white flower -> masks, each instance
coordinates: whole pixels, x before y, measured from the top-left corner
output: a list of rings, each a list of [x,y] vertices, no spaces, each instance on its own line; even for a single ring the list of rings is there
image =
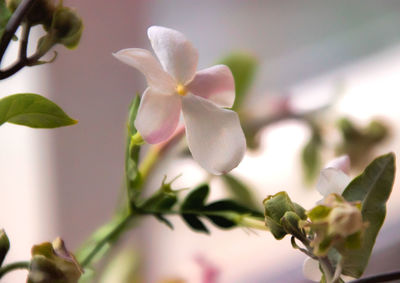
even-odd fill
[[[195,160],[210,173],[217,174],[227,173],[238,165],[244,156],[246,145],[245,138],[237,114],[221,107],[232,107],[235,97],[234,82],[232,74],[228,67],[223,65],[218,65],[196,72],[198,60],[198,52],[186,38],[179,32],[165,27],[153,26],[148,29],[148,36],[158,60],[148,50],[133,48],[120,50],[113,55],[123,62],[135,67],[145,75],[148,85],[143,95],[135,123],[136,127],[146,142],[154,144],[164,141],[170,137],[176,129],[182,109],[189,148]]]
[[[350,183],[351,179],[348,175],[350,168],[350,160],[347,155],[343,155],[333,160],[326,164],[325,168],[321,170],[319,178],[317,182],[316,188],[321,195],[325,198],[330,194],[335,193],[341,195],[346,187]]]

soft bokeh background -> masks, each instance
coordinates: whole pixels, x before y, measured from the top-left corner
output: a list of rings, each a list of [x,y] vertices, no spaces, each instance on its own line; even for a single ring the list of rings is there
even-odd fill
[[[298,108],[311,108],[332,94],[338,81],[344,85],[344,95],[331,115],[347,114],[363,125],[373,116],[383,117],[392,128],[392,135],[375,154],[393,151],[399,154],[400,96],[400,2],[367,0],[326,2],[314,0],[268,1],[183,1],[66,1],[65,5],[75,6],[85,23],[85,30],[78,50],[69,51],[58,46],[59,56],[53,64],[26,69],[13,78],[0,83],[0,96],[21,92],[36,92],[53,99],[79,122],[76,126],[52,130],[37,130],[6,124],[1,127],[0,152],[0,226],[4,227],[13,243],[8,261],[28,259],[30,247],[35,243],[51,240],[60,234],[71,249],[76,249],[95,229],[112,215],[122,182],[125,122],[128,104],[134,94],[144,89],[144,79],[139,72],[115,60],[110,53],[126,47],[150,48],[145,31],[149,25],[162,25],[182,31],[200,51],[199,68],[208,67],[232,50],[245,50],[255,55],[262,63],[251,94],[261,98],[270,94],[293,94]],[[301,273],[302,255],[292,249],[287,239],[277,243],[268,233],[251,233],[238,229],[229,232],[212,229],[212,236],[193,233],[178,218],[172,220],[176,227],[173,232],[155,220],[149,218],[141,221],[140,228],[124,238],[125,246],[136,250],[140,255],[146,282],[156,282],[164,278],[180,277],[192,282],[200,282],[200,269],[194,258],[199,254],[220,268],[220,282],[305,282]],[[292,198],[309,208],[320,197],[311,189],[307,189],[302,182],[299,154],[309,135],[308,128],[300,122],[291,119],[270,127],[262,132],[262,149],[248,154],[234,173],[256,187],[259,199],[283,189],[287,189]],[[398,258],[400,194],[396,183],[389,206],[387,219],[369,267],[368,273],[398,268]],[[179,159],[175,168],[159,168],[160,175],[151,180],[156,187],[165,172],[171,177],[184,173],[175,183],[176,189],[197,184],[204,175],[190,159]],[[222,196],[220,184],[215,180],[211,198]],[[22,282],[23,274],[7,276],[4,282]],[[8,52],[9,60],[14,56],[15,49]]]

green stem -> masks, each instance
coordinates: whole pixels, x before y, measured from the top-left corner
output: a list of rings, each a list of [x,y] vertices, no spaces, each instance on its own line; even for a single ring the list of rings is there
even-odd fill
[[[103,247],[107,244],[117,241],[128,224],[133,217],[133,216],[132,212],[126,216],[120,219],[114,227],[99,240],[97,242],[91,250],[80,262],[81,267],[83,268],[87,266],[91,263],[93,259]]]
[[[4,266],[0,268],[0,279],[7,273],[14,270],[21,269],[29,269],[30,263],[29,261],[22,261],[20,262],[15,262]]]

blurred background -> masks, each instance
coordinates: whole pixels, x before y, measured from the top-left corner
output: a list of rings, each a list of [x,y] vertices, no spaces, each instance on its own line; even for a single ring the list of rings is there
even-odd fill
[[[312,134],[309,125],[296,116],[308,113],[317,121],[327,139],[325,148],[332,149],[341,136],[333,130],[337,119],[345,116],[361,128],[378,117],[387,127],[389,134],[373,148],[373,156],[390,151],[400,154],[400,31],[400,2],[395,0],[375,1],[371,0],[337,1],[324,2],[315,0],[267,1],[212,0],[194,1],[80,1],[66,0],[65,5],[75,7],[84,20],[85,28],[79,47],[72,52],[58,46],[59,55],[54,63],[26,69],[0,84],[0,95],[5,96],[11,93],[32,92],[51,98],[80,123],[74,126],[52,130],[37,130],[6,124],[1,127],[0,152],[0,222],[13,242],[7,261],[29,259],[31,245],[61,236],[71,250],[77,249],[96,227],[109,220],[114,211],[123,180],[124,138],[128,105],[134,94],[142,92],[145,86],[145,79],[138,71],[117,61],[111,54],[123,48],[136,47],[150,49],[146,31],[150,25],[161,25],[181,31],[192,41],[200,53],[199,69],[211,66],[233,51],[247,52],[256,58],[259,65],[254,82],[248,92],[246,109],[262,116],[277,112],[283,104],[291,115],[258,131],[259,146],[249,151],[244,160],[232,173],[253,187],[260,205],[263,197],[286,189],[293,200],[310,209],[320,197],[313,188],[314,182],[304,182],[301,154]],[[211,236],[191,232],[179,218],[170,217],[175,227],[174,231],[150,217],[138,222],[139,228],[123,237],[123,250],[132,250],[138,259],[144,282],[158,282],[170,278],[181,278],[191,282],[201,282],[202,267],[197,261],[200,257],[219,270],[219,282],[304,282],[301,267],[305,257],[292,249],[288,238],[278,242],[269,234],[236,229],[232,231],[211,230]],[[396,181],[388,207],[387,219],[378,240],[366,274],[399,268],[400,192]],[[148,187],[158,186],[165,173],[171,179],[179,174],[183,174],[172,186],[177,189],[196,186],[206,175],[188,156],[175,161],[175,168],[159,165]],[[211,200],[224,196],[223,184],[217,179],[212,182]],[[23,272],[9,275],[4,282],[22,282],[24,277]],[[359,168],[354,168],[353,177],[373,159],[366,155]],[[322,163],[335,155],[327,149],[322,154]],[[8,49],[7,59],[11,61],[18,49]],[[316,109],[327,108],[323,115],[312,116]],[[117,278],[109,277],[108,282],[119,282]]]

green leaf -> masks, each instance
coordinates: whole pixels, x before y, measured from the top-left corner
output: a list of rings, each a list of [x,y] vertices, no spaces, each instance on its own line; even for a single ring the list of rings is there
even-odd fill
[[[227,200],[222,200],[216,201],[205,206],[203,210],[207,212],[212,212],[227,211],[234,212],[240,214],[249,214],[254,216],[263,217],[263,213],[261,213],[252,209],[246,207],[238,203],[233,200],[225,199]]]
[[[320,139],[314,137],[310,139],[310,140],[304,147],[302,151],[302,155],[303,173],[305,182],[308,184],[312,183],[312,181],[314,181],[318,174],[320,169],[321,163],[320,151],[321,143]]]
[[[187,224],[194,230],[199,232],[203,232],[207,234],[209,234],[209,231],[203,223],[199,218],[199,217],[193,214],[182,214],[182,217]]]
[[[0,0],[0,41],[6,26],[10,17],[11,17],[11,13],[7,7],[5,3],[5,0]]]
[[[230,174],[224,174],[226,175],[222,175],[222,179],[226,184],[231,193],[233,198],[240,203],[248,207],[252,207],[256,209],[257,208],[261,206],[258,202],[255,201],[250,189],[240,180],[236,177]]]
[[[2,98],[0,101],[0,125],[6,122],[22,125],[34,128],[53,128],[72,125],[77,123],[77,121],[71,118],[57,105],[55,103],[44,97],[36,94],[28,93],[22,93],[13,95]]]
[[[188,210],[196,210],[201,209],[204,207],[204,203],[208,195],[209,191],[209,186],[205,183],[189,193],[184,200],[181,206],[181,211]]]
[[[174,228],[171,222],[161,214],[155,214],[154,216],[161,222],[165,224],[171,229],[173,229]]]
[[[8,238],[4,230],[2,229],[0,229],[0,268],[8,252],[10,247],[10,243]]]
[[[358,278],[362,275],[366,267],[374,245],[378,232],[383,224],[386,213],[386,203],[392,190],[395,173],[395,157],[393,152],[379,157],[370,164],[361,175],[357,177],[348,185],[342,196],[348,201],[362,201],[362,210],[363,220],[369,223],[363,235],[362,248],[355,250],[346,250],[343,254],[343,274]]]
[[[228,66],[232,72],[235,82],[235,89],[236,91],[235,102],[232,109],[236,110],[240,109],[240,107],[245,98],[246,95],[249,91],[250,86],[254,79],[255,74],[258,66],[258,60],[252,55],[248,53],[242,52],[234,52],[229,55],[223,59],[220,63]]]

